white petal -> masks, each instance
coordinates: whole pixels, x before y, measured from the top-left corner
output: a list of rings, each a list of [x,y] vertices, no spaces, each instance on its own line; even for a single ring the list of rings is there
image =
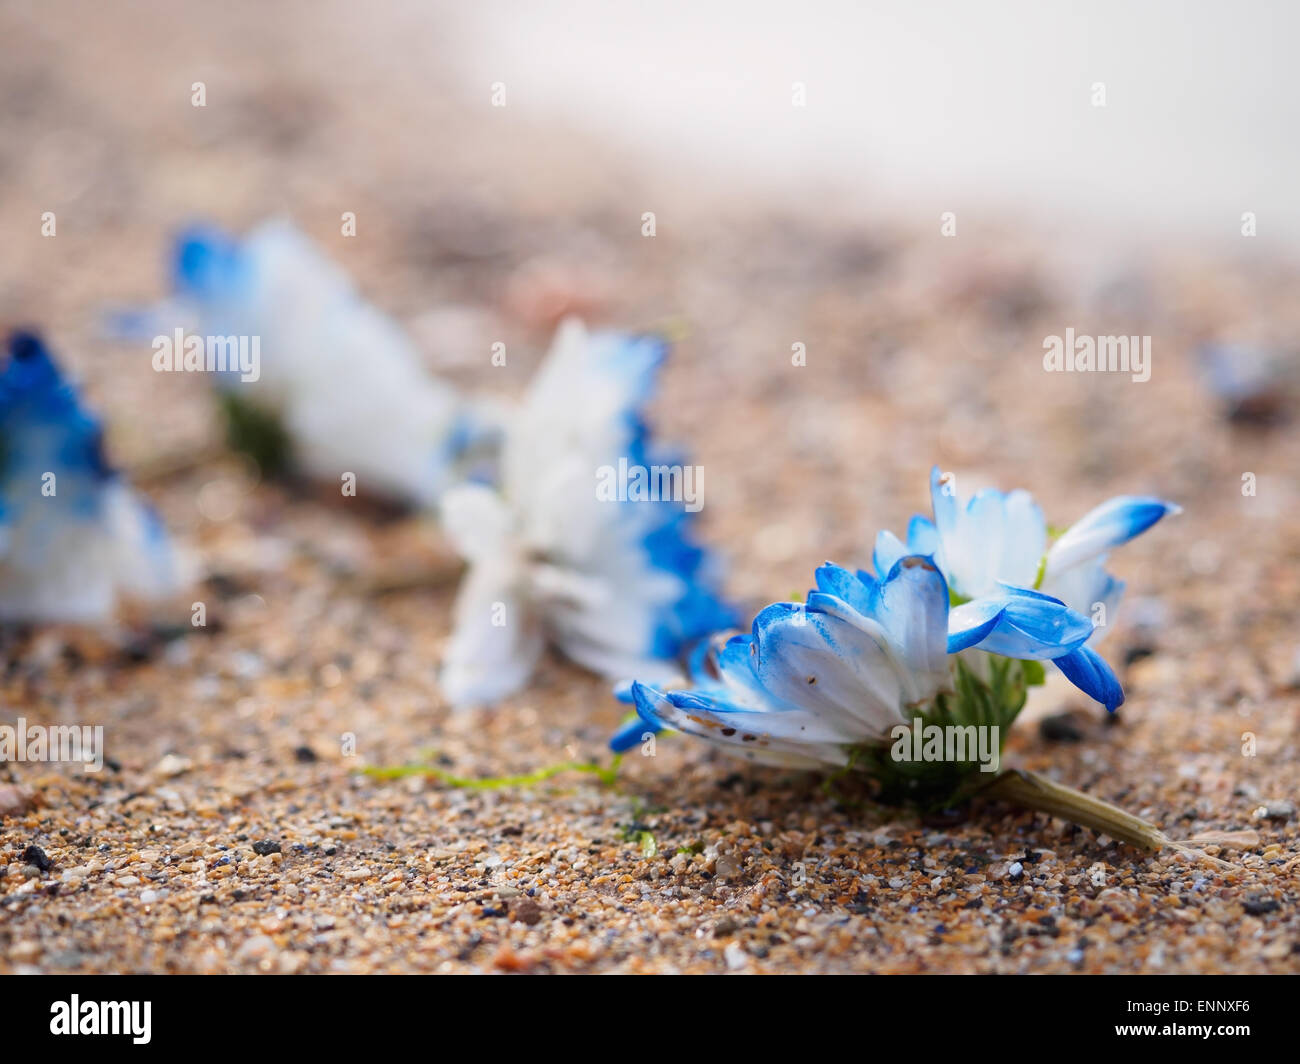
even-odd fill
[[[848,763],[848,755],[838,739],[826,740],[826,736],[836,734],[828,729],[826,721],[810,711],[791,710],[773,713],[715,712],[702,706],[686,708],[675,706],[660,692],[638,685],[637,689],[652,707],[654,717],[665,726],[706,740],[750,760],[793,767],[820,767],[827,764],[842,766]]]
[[[1000,582],[1022,587],[1032,587],[1037,576],[1038,568],[1047,548],[1047,528],[1041,509],[1030,494],[1022,490],[1014,490],[1005,497],[1001,557],[997,566],[996,579]]]
[[[902,560],[892,578],[882,582],[877,616],[904,668],[900,671],[908,705],[927,701],[939,691],[952,687],[947,655],[949,601],[946,582],[933,564],[914,555]]]
[[[1087,562],[1073,566],[1054,576],[1049,576],[1044,582],[1043,591],[1060,599],[1069,607],[1093,620],[1095,628],[1088,645],[1095,646],[1110,633],[1116,623],[1118,608],[1125,584],[1108,574],[1104,568],[1106,556],[1102,555]]]
[[[515,547],[512,541],[513,519],[510,510],[503,499],[495,492],[483,485],[458,485],[449,491],[442,498],[441,521],[444,531],[460,555],[466,559],[478,561],[505,560],[507,555],[513,555]]]
[[[510,568],[485,564],[472,567],[461,586],[454,609],[454,630],[444,654],[440,683],[449,701],[457,707],[491,704],[522,688],[530,678],[544,646],[541,629],[528,604],[517,592],[517,573]]]
[[[866,618],[850,619],[855,613],[845,603],[839,616],[809,608],[801,624],[793,611],[789,619],[763,626],[760,614],[755,671],[764,689],[777,699],[846,722],[856,729],[857,741],[876,741],[900,720],[905,697],[899,671],[882,627]]]
[[[1178,506],[1152,497],[1119,496],[1111,499],[1096,507],[1068,529],[1052,547],[1047,557],[1047,574],[1053,576],[1126,542],[1150,527],[1166,515],[1182,512]]]

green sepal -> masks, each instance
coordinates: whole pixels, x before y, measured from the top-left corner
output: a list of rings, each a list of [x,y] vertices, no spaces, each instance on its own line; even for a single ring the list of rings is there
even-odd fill
[[[929,704],[915,708],[912,716],[921,718],[921,726],[998,728],[999,755],[1011,726],[1025,704],[1029,685],[1042,682],[1042,664],[986,654],[987,676],[980,675],[964,660],[957,657],[953,671],[953,691],[940,693]],[[963,751],[969,756],[959,761],[921,761],[895,760],[891,753],[895,744],[892,735],[879,743],[850,746],[848,771],[859,771],[873,778],[880,786],[882,801],[913,803],[927,809],[940,809],[963,803],[989,781],[974,750]]]
[[[231,391],[222,391],[220,395],[220,404],[226,419],[228,441],[232,449],[250,456],[264,475],[277,475],[286,471],[290,463],[292,444],[288,433],[277,415]]]

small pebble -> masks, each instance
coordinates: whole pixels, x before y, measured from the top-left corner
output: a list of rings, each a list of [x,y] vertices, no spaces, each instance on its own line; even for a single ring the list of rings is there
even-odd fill
[[[189,759],[169,752],[154,767],[154,774],[163,778],[175,778],[193,769],[193,762]]]
[[[0,784],[0,818],[16,816],[31,809],[35,805],[33,792],[27,788],[12,784]]]
[[[1254,811],[1253,819],[1265,819],[1284,822],[1288,821],[1294,817],[1296,810],[1295,804],[1288,800],[1279,799],[1266,802]]]
[[[514,919],[530,926],[536,925],[542,919],[542,910],[538,903],[532,898],[524,898],[511,907],[511,914]]]
[[[1085,734],[1072,713],[1067,712],[1044,717],[1039,724],[1039,734],[1045,740],[1051,742],[1076,743],[1082,741]]]
[[[247,961],[259,962],[271,956],[275,952],[276,947],[273,939],[266,935],[255,935],[248,939],[240,946],[235,955],[236,961],[249,962]]]

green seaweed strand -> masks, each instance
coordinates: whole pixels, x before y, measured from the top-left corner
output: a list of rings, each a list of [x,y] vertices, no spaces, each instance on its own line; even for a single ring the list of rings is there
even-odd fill
[[[412,764],[396,766],[367,766],[361,769],[361,773],[374,779],[391,780],[417,776],[436,779],[449,787],[479,791],[487,791],[510,787],[535,785],[567,772],[574,772],[594,775],[602,784],[612,785],[616,782],[623,755],[616,755],[608,767],[588,762],[569,761],[545,767],[530,773],[509,776],[478,778],[461,777],[428,764]]]

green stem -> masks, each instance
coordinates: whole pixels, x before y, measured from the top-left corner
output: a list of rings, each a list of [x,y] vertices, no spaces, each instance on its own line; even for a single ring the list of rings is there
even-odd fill
[[[506,787],[534,785],[566,772],[578,772],[596,775],[602,783],[611,784],[615,783],[622,755],[616,756],[609,768],[586,762],[570,761],[546,767],[527,774],[477,779],[457,776],[429,765],[370,766],[361,769],[362,773],[375,779],[390,780],[413,776],[434,777],[448,786],[473,790],[492,790]]]
[[[1011,768],[1003,773],[979,792],[1037,812],[1046,813],[1098,832],[1152,854],[1167,848],[1191,854],[1227,869],[1233,867],[1185,844],[1175,841],[1154,825],[1109,803],[1031,772]]]

